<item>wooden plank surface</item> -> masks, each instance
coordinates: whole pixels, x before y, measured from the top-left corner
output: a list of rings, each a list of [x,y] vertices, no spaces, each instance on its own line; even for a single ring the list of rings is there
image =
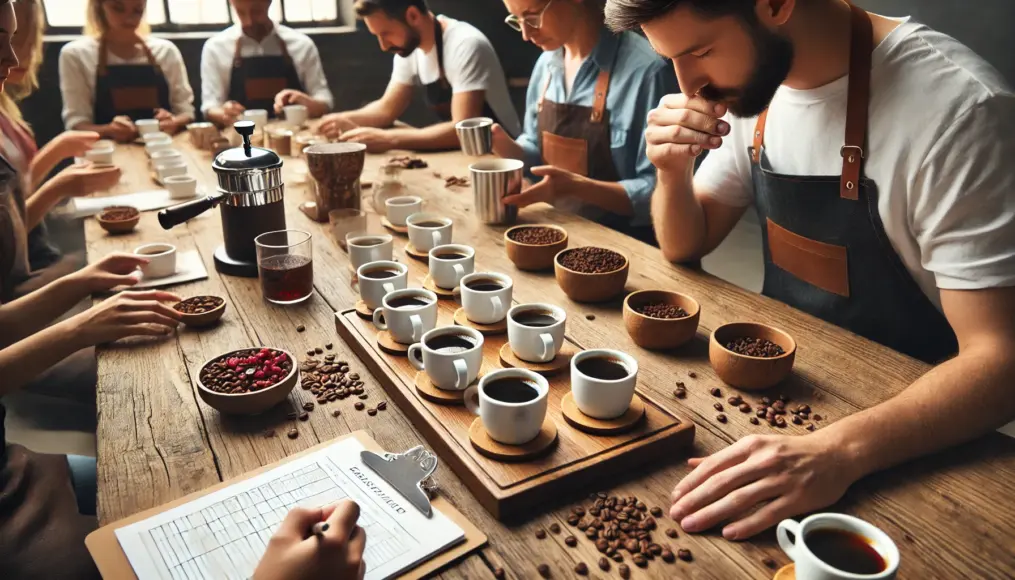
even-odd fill
[[[228,310],[221,324],[202,333],[184,329],[165,340],[118,344],[99,349],[98,431],[100,516],[105,523],[157,505],[357,429],[366,429],[385,449],[400,450],[425,441],[396,404],[374,417],[353,410],[353,399],[337,403],[340,417],[315,409],[307,423],[295,422],[301,436],[293,441],[283,435],[290,426],[285,405],[256,418],[224,417],[198,399],[192,379],[204,361],[222,351],[253,345],[275,345],[299,352],[331,342],[338,358],[346,360],[366,379],[371,404],[383,396],[377,380],[334,333],[333,312],[351,308],[356,300],[344,252],[328,237],[328,226],[311,222],[296,207],[309,194],[296,180],[302,160],[286,159],[288,223],[314,233],[315,296],[302,305],[283,308],[264,303],[256,280],[218,276],[211,255],[222,239],[217,209],[169,232],[161,231],[153,213],[145,213],[136,233],[111,238],[91,219],[84,222],[90,259],[152,241],[171,241],[181,248],[199,250],[211,277],[175,288],[182,295],[217,294],[228,300]],[[720,386],[724,398],[737,392],[721,384],[707,362],[707,337],[710,330],[728,321],[751,320],[777,325],[796,337],[799,347],[793,377],[773,392],[810,405],[828,423],[893,396],[927,370],[928,366],[702,272],[667,264],[657,249],[546,206],[521,211],[520,222],[554,222],[568,229],[572,247],[597,244],[625,252],[633,261],[627,289],[673,288],[696,297],[703,307],[696,340],[672,353],[652,353],[636,347],[624,331],[619,301],[602,305],[578,305],[567,300],[550,274],[515,271],[503,251],[502,227],[483,226],[472,218],[470,189],[445,187],[441,176],[467,176],[468,159],[457,153],[422,155],[432,167],[403,173],[411,192],[426,198],[426,208],[454,218],[455,240],[477,248],[477,270],[501,271],[514,277],[516,302],[554,302],[569,311],[568,334],[581,348],[615,347],[639,358],[639,388],[670,411],[697,424],[695,454],[712,453],[747,434],[774,432],[768,425],[752,426],[744,413],[728,412],[729,423],[716,423],[710,387]],[[961,447],[863,479],[833,508],[871,521],[895,539],[903,555],[901,578],[998,578],[1015,576],[1015,511],[1010,501],[1015,472],[1015,442],[996,434]],[[534,578],[537,563],[549,564],[556,577],[570,577],[575,563],[586,562],[595,577],[617,577],[599,573],[595,547],[580,534],[577,548],[566,547],[561,533],[538,541],[533,533],[555,522],[564,526],[568,508],[585,500],[583,493],[560,496],[559,504],[529,515],[526,522],[508,526],[494,520],[449,469],[441,469],[436,479],[451,502],[490,536],[490,547],[441,575],[448,578],[491,578],[493,568],[503,567],[511,578]],[[787,563],[770,532],[749,542],[726,543],[717,532],[694,535],[680,533],[678,540],[655,535],[671,548],[690,548],[695,561],[668,565],[655,561],[646,570],[634,569],[633,577],[765,578],[773,575],[761,562],[768,557]],[[615,475],[614,481],[590,481],[588,492],[609,485],[609,493],[637,496],[648,504],[666,507],[671,488],[689,470],[680,458],[662,453],[655,464]],[[118,146],[115,160],[126,172],[117,193],[152,189],[145,156],[140,146]],[[192,150],[181,135],[176,140],[203,187],[214,189],[210,154]],[[386,156],[369,156],[364,178],[371,181]],[[677,400],[670,394],[677,380],[687,384],[687,399]],[[310,400],[309,393],[297,388],[289,398],[294,407]],[[802,427],[792,425],[781,432],[804,434]],[[369,209],[372,192],[364,192],[364,206]],[[760,397],[743,393],[753,405]]]

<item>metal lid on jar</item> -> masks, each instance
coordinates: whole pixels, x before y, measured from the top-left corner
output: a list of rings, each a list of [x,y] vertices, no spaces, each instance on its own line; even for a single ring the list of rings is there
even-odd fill
[[[250,121],[239,121],[233,124],[235,129],[242,137],[243,142],[240,146],[224,150],[216,156],[213,162],[213,168],[217,175],[219,190],[229,194],[241,194],[271,192],[269,197],[280,199],[283,183],[281,171],[282,159],[274,152],[268,149],[251,146],[250,139],[255,129],[255,124]],[[275,190],[279,190],[275,196]]]

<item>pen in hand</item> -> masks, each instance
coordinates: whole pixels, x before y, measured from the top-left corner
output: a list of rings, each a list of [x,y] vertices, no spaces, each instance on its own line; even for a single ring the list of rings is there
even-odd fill
[[[330,526],[328,522],[319,522],[314,524],[312,528],[312,533],[319,538],[323,538],[323,533],[327,531]]]

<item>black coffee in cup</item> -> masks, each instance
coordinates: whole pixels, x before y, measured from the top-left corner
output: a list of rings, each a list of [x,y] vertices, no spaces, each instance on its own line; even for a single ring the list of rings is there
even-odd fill
[[[411,224],[417,227],[428,228],[439,228],[448,225],[442,222],[434,221],[424,221],[422,222]]]
[[[530,381],[520,377],[507,377],[494,380],[485,384],[484,391],[487,396],[497,401],[508,403],[525,403],[536,399],[539,395],[538,387]]]
[[[464,285],[471,290],[482,292],[489,292],[502,290],[505,287],[499,280],[487,278],[480,278],[469,281]]]
[[[629,376],[630,372],[627,367],[616,359],[605,357],[587,357],[579,361],[576,365],[579,372],[589,377],[604,380],[618,380],[623,379]]]
[[[354,245],[360,247],[371,247],[383,244],[386,240],[384,238],[376,237],[361,237],[352,239],[348,242]]]
[[[426,341],[426,346],[432,350],[440,354],[455,354],[467,351],[475,348],[476,344],[475,340],[470,336],[462,334],[448,333],[450,334],[443,334],[432,337]]]
[[[420,307],[429,305],[431,302],[424,297],[418,296],[402,296],[387,301],[387,305],[392,308],[399,308]]]
[[[363,276],[368,278],[375,279],[385,279],[394,277],[400,274],[399,270],[389,269],[379,269],[375,270],[364,272]]]
[[[443,260],[458,260],[465,259],[469,257],[467,254],[460,252],[454,251],[450,251],[437,254],[434,256]]]
[[[550,312],[538,310],[527,310],[513,314],[513,319],[520,325],[531,327],[546,327],[554,325],[558,322],[557,318]]]
[[[865,537],[849,531],[837,529],[826,528],[810,531],[805,535],[804,541],[808,549],[819,559],[830,566],[841,571],[859,575],[870,574],[877,574],[886,570],[888,566],[884,559]]]

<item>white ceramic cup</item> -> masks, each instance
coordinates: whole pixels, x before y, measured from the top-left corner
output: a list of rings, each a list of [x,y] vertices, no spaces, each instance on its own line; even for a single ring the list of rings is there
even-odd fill
[[[504,320],[512,303],[513,283],[511,278],[503,274],[488,272],[476,272],[463,277],[459,286],[460,290],[462,305],[468,320],[480,324],[493,324]],[[500,289],[480,289],[472,287],[485,281],[493,285],[499,285]]]
[[[173,148],[167,148],[169,149],[158,150],[151,153],[150,157],[150,166],[154,169],[158,164],[173,161],[183,161],[183,157],[181,152]]]
[[[509,343],[514,354],[523,360],[536,363],[545,363],[551,361],[557,354],[563,346],[565,336],[566,312],[561,308],[550,304],[540,303],[531,303],[514,306],[508,312],[507,322]],[[547,326],[530,326],[522,324],[515,319],[518,314],[536,312],[551,316],[557,321]]]
[[[393,255],[393,237],[387,234],[376,234],[360,231],[346,234],[346,241],[347,251],[353,268],[357,269],[367,263],[378,261],[392,261]]]
[[[241,115],[243,120],[253,121],[255,124],[257,129],[263,129],[267,123],[269,118],[269,114],[267,110],[263,109],[246,109]]]
[[[495,370],[483,376],[478,385],[469,387],[465,394],[465,404],[470,411],[481,418],[484,427],[491,438],[498,442],[510,445],[520,445],[533,440],[539,433],[547,412],[547,397],[549,386],[545,378],[529,370],[513,368]],[[507,378],[520,378],[536,389],[537,395],[535,399],[519,403],[506,402],[492,398],[487,394],[485,387],[495,381]]]
[[[160,181],[164,183],[167,178],[173,176],[178,176],[187,175],[188,169],[186,162],[179,160],[170,160],[156,165],[156,173]]]
[[[463,277],[474,272],[475,252],[471,246],[457,244],[445,244],[431,249],[429,253],[429,273],[434,283],[437,287],[450,290],[456,288]],[[463,258],[450,258],[442,257],[453,253],[462,254]]]
[[[424,371],[438,389],[464,391],[477,378],[482,364],[484,339],[482,334],[474,329],[458,326],[449,326],[431,330],[424,334],[421,341],[410,346],[408,353],[408,360],[416,370]],[[458,335],[473,343],[472,347],[463,351],[451,353],[438,351],[433,348],[433,342],[446,335]]]
[[[305,105],[294,105],[283,106],[283,109],[286,122],[297,127],[302,127],[307,121],[309,117],[309,111]]]
[[[149,157],[156,151],[171,149],[173,142],[168,136],[164,138],[152,139],[146,142],[145,149]]]
[[[93,163],[109,164],[113,163],[114,146],[107,143],[100,145],[98,143],[85,153],[85,159]]]
[[[197,185],[197,180],[193,176],[185,175],[177,175],[175,176],[169,176],[163,179],[163,185],[168,190],[170,199],[188,199],[192,198],[196,195]]]
[[[798,522],[789,518],[780,522],[776,531],[780,547],[795,563],[796,580],[893,580],[896,576],[900,561],[899,551],[895,543],[880,529],[860,519],[845,514],[827,513],[817,513]],[[882,573],[861,575],[838,570],[822,561],[807,547],[806,540],[808,533],[816,530],[829,528],[854,533],[866,538],[886,563],[886,569]],[[792,541],[788,535],[792,533],[795,537]]]
[[[395,341],[402,344],[412,344],[421,340],[423,335],[436,326],[438,306],[438,300],[435,294],[426,289],[412,289],[398,290],[387,294],[383,297],[381,307],[373,311],[373,323],[380,331],[388,330]],[[409,306],[398,306],[398,300],[412,298],[426,302],[426,304]]]
[[[160,122],[155,119],[140,119],[134,122],[140,136],[160,132]]]
[[[409,240],[418,252],[428,252],[436,246],[451,243],[452,237],[453,223],[451,219],[433,213],[421,212],[410,215],[406,220]],[[428,223],[441,224],[436,226],[425,226],[419,225]]]
[[[143,256],[151,260],[148,264],[141,267],[144,278],[149,279],[166,277],[175,273],[177,266],[177,251],[174,245],[166,243],[154,243],[142,245],[138,247],[134,250],[134,254]]]
[[[167,134],[160,131],[159,131],[141,135],[142,141],[146,144],[152,141],[171,140],[171,137]]]
[[[408,268],[403,264],[397,262],[381,260],[367,263],[358,268],[356,282],[361,298],[370,310],[374,310],[380,307],[384,296],[392,292],[405,289],[407,285]],[[387,277],[373,277],[370,273],[385,270],[398,272],[393,276]]]
[[[577,407],[584,414],[590,417],[607,420],[617,418],[627,412],[633,398],[637,381],[638,367],[637,361],[629,355],[619,351],[607,349],[594,349],[581,352],[571,359],[571,392]],[[610,380],[591,376],[579,370],[579,365],[582,361],[594,358],[601,358],[618,363],[626,369],[627,373],[623,378]]]
[[[411,215],[418,213],[422,210],[423,200],[417,196],[398,196],[385,200],[385,207],[386,216],[391,224],[397,226],[405,226],[407,218]]]

